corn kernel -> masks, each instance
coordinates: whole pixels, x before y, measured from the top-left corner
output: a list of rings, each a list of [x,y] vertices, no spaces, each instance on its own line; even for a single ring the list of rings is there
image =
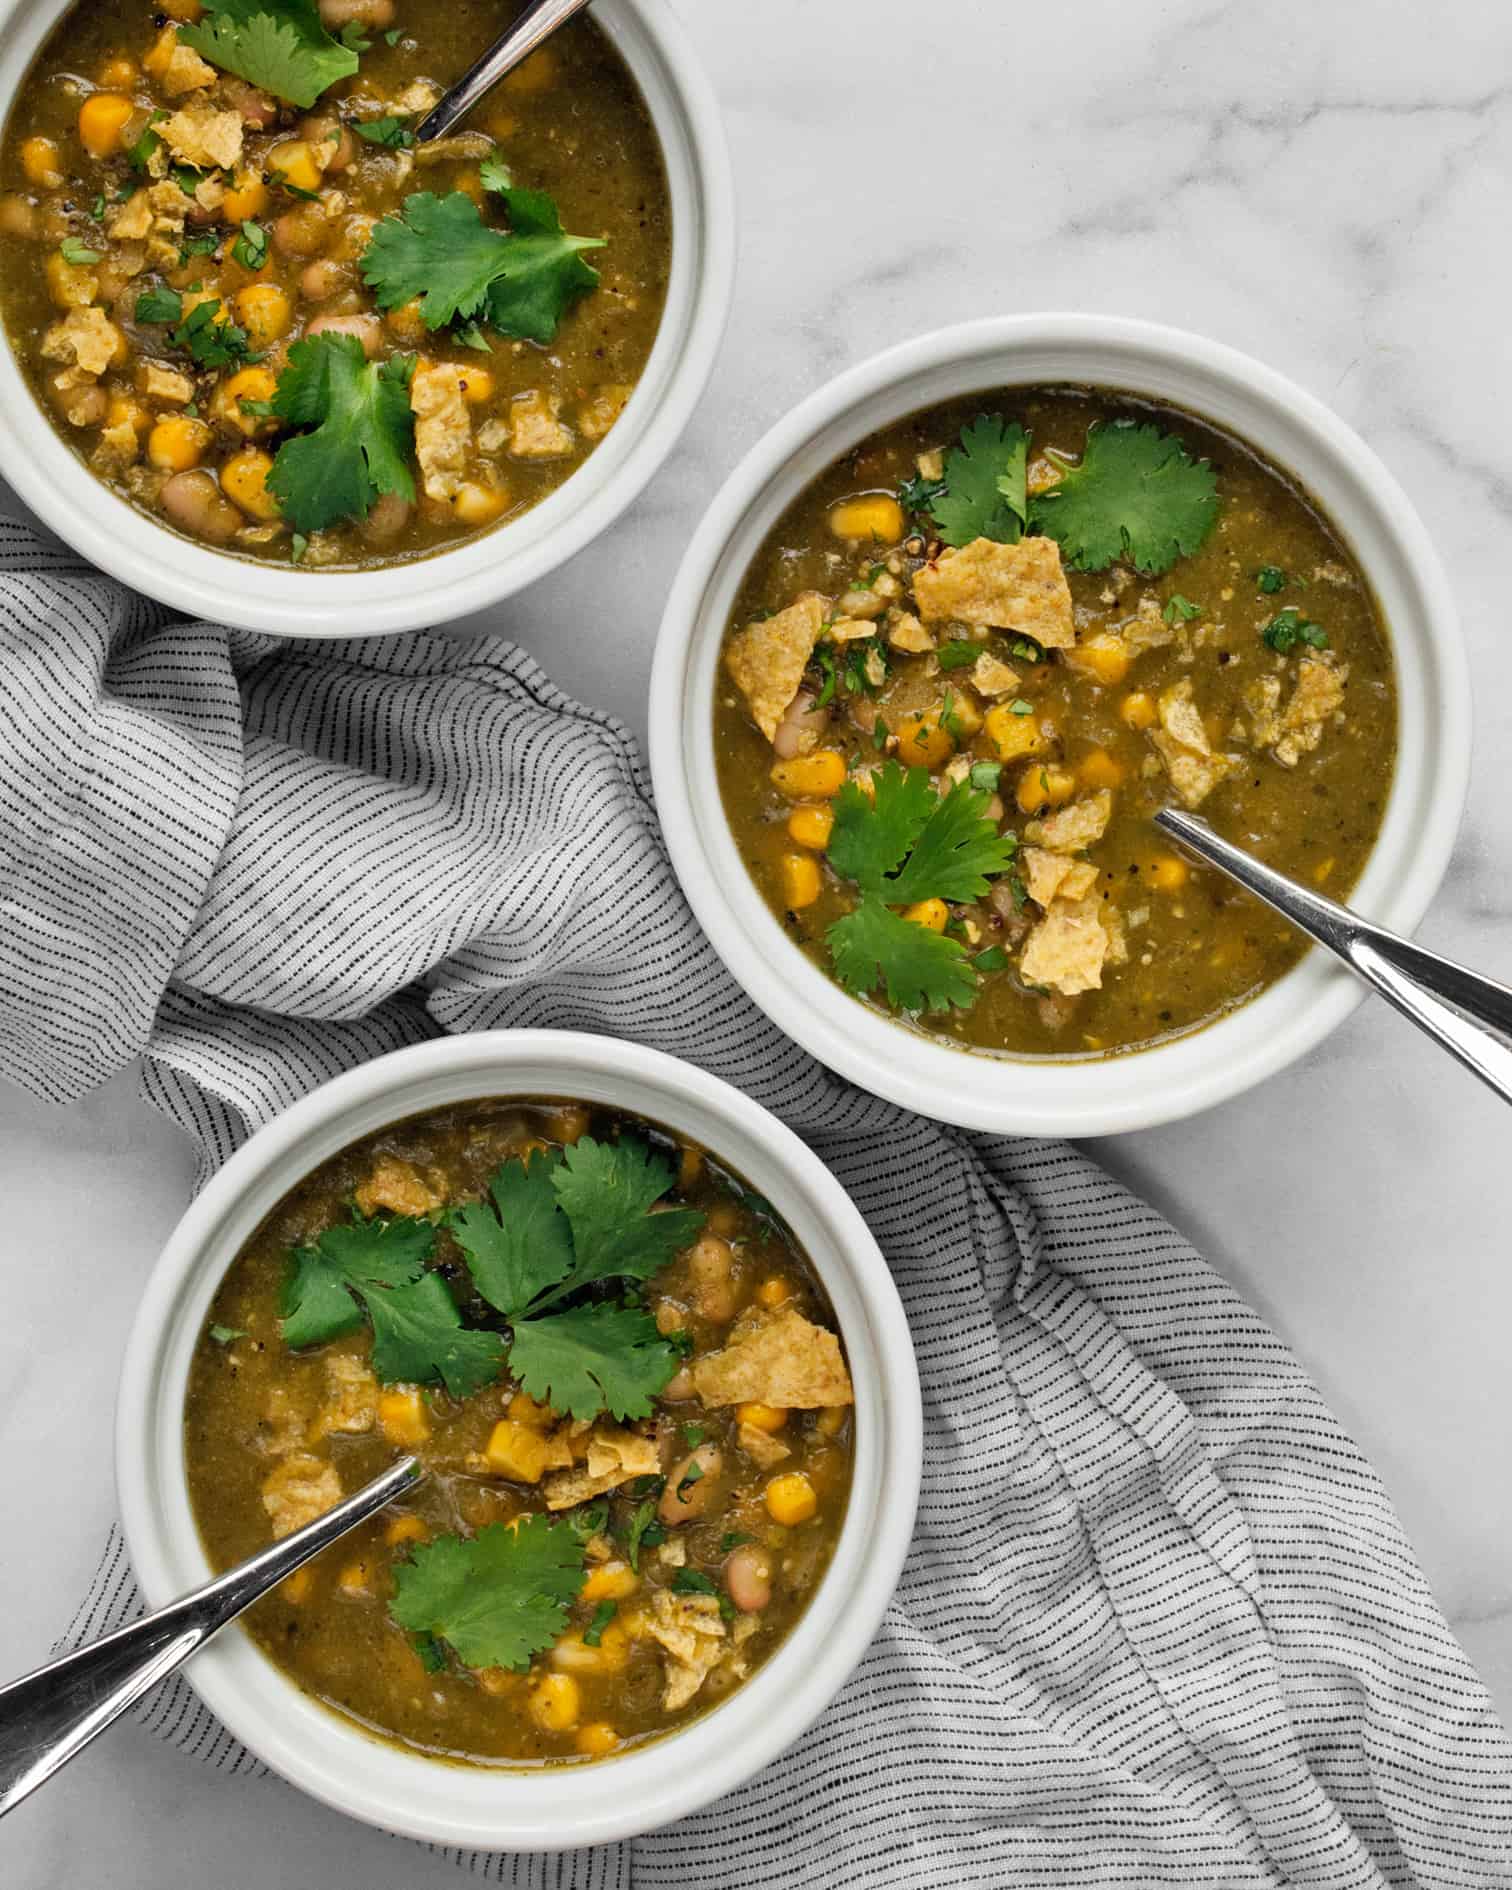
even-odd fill
[[[551,1429],[557,1415],[549,1405],[537,1401],[521,1390],[511,1396],[507,1410],[509,1418],[514,1422],[535,1430]]]
[[[58,162],[58,148],[54,141],[46,137],[34,136],[23,141],[20,147],[20,156],[23,172],[29,182],[41,188],[54,189],[63,183],[63,173]]]
[[[775,762],[770,771],[770,778],[779,791],[793,798],[829,798],[838,793],[845,780],[846,766],[844,757],[838,751],[821,749],[809,755]]]
[[[182,23],[192,24],[201,17],[203,10],[202,0],[161,0],[161,11],[172,19]]]
[[[548,90],[556,83],[558,75],[557,55],[554,49],[543,46],[520,64],[501,83],[501,90],[519,96],[536,96]]]
[[[949,919],[949,910],[944,899],[930,898],[904,908],[902,916],[905,920],[920,925],[933,932],[940,933],[944,931]]]
[[[338,1578],[338,1586],[341,1592],[350,1598],[359,1598],[369,1591],[369,1574],[366,1562],[358,1560],[344,1566]]]
[[[492,399],[496,390],[495,378],[488,368],[469,363],[458,369],[463,400],[469,405],[481,405]]]
[[[123,128],[137,110],[131,99],[119,93],[99,92],[86,99],[80,109],[78,117],[78,133],[85,150],[95,159],[104,159],[121,150]]]
[[[403,1514],[393,1518],[385,1528],[384,1541],[391,1546],[398,1546],[408,1542],[424,1542],[429,1540],[430,1530],[421,1518],[412,1514]]]
[[[212,416],[234,428],[248,438],[277,425],[275,418],[249,410],[241,403],[248,402],[259,406],[272,402],[277,386],[277,376],[266,366],[255,365],[240,369],[217,387],[212,404]]]
[[[274,464],[271,455],[250,445],[236,453],[220,469],[221,490],[248,516],[261,522],[274,522],[281,516],[279,504],[265,484]]]
[[[389,1389],[379,1395],[378,1414],[380,1428],[387,1442],[404,1446],[419,1445],[430,1437],[430,1429],[427,1413],[420,1391],[414,1387]]]
[[[531,1483],[538,1482],[545,1469],[549,1452],[546,1442],[539,1432],[509,1419],[503,1419],[494,1426],[485,1453],[491,1471],[512,1480]]]
[[[44,263],[44,271],[52,301],[62,308],[82,307],[93,303],[98,292],[98,278],[89,266],[70,264],[58,250],[47,256]]]
[[[829,806],[808,806],[796,807],[788,817],[787,830],[794,843],[814,851],[823,851],[827,846],[833,829],[834,815]]]
[[[569,1674],[551,1671],[539,1677],[531,1686],[528,1696],[528,1708],[530,1716],[537,1726],[546,1732],[561,1733],[574,1729],[580,1714],[581,1694],[578,1684]]]
[[[1099,747],[1091,751],[1077,762],[1075,770],[1079,784],[1085,789],[1094,790],[1116,787],[1124,781],[1125,767],[1104,748]]]
[[[790,854],[784,856],[781,865],[782,896],[787,910],[797,911],[815,903],[820,896],[822,880],[818,864],[809,854]]]
[[[1158,719],[1158,710],[1155,702],[1146,692],[1136,691],[1124,696],[1119,712],[1121,720],[1130,728],[1142,730],[1152,727]]]
[[[292,302],[285,290],[273,282],[253,282],[238,291],[234,298],[234,307],[239,321],[256,347],[260,349],[269,347],[287,333],[292,320]]]
[[[280,1583],[278,1591],[285,1600],[294,1605],[301,1605],[309,1598],[314,1586],[314,1571],[307,1562],[294,1571]]]
[[[1007,762],[1040,752],[1044,744],[1038,718],[1032,714],[1026,715],[1016,714],[1007,704],[999,704],[988,711],[984,724],[984,733],[995,760]]]
[[[384,318],[398,339],[414,344],[424,340],[428,331],[421,310],[420,300],[416,298],[387,312]]]
[[[787,1422],[788,1412],[785,1408],[775,1407],[759,1402],[747,1402],[737,1406],[737,1421],[741,1426],[748,1425],[771,1434],[781,1431]]]
[[[602,1757],[615,1750],[620,1743],[619,1737],[612,1725],[607,1722],[597,1721],[581,1726],[577,1731],[574,1742],[577,1751],[585,1756]]]
[[[222,202],[221,213],[225,221],[239,223],[256,218],[266,209],[269,199],[268,187],[257,173],[246,171],[238,171]]]
[[[150,411],[139,402],[128,395],[118,394],[111,398],[107,409],[106,422],[108,427],[115,428],[128,423],[139,436],[150,425],[152,417]]]
[[[936,714],[908,722],[898,733],[898,757],[908,767],[922,767],[934,772],[953,756],[955,744],[951,735]]]
[[[272,148],[267,157],[268,168],[276,174],[279,181],[298,190],[312,193],[319,190],[323,174],[309,140],[285,140]]]
[[[779,1276],[773,1276],[761,1282],[756,1291],[755,1297],[762,1306],[770,1309],[782,1305],[793,1296],[790,1282]]]
[[[507,510],[510,500],[507,492],[495,486],[469,481],[462,485],[453,498],[452,507],[454,516],[460,523],[473,527],[491,524]]]
[[[1147,867],[1147,883],[1157,890],[1168,893],[1180,890],[1186,883],[1189,877],[1189,869],[1185,861],[1173,855],[1161,855],[1152,860]]]
[[[790,1472],[773,1478],[764,1491],[765,1506],[773,1520],[784,1526],[795,1526],[812,1518],[818,1512],[817,1496],[809,1479],[803,1472]]]
[[[890,495],[874,494],[842,502],[834,507],[829,514],[829,526],[833,535],[843,540],[869,540],[891,545],[899,543],[905,535],[905,519],[899,502]]]
[[[821,1408],[815,1423],[817,1431],[826,1436],[836,1436],[843,1428],[851,1407],[840,1405]]]
[[[159,420],[153,427],[147,442],[147,458],[154,467],[167,472],[184,471],[198,465],[211,441],[210,429],[201,421],[181,415],[170,415]]]
[[[1072,669],[1087,675],[1101,685],[1110,686],[1123,682],[1132,661],[1131,653],[1123,639],[1115,634],[1103,632],[1083,643],[1062,650],[1063,661]]]
[[[639,1586],[639,1578],[626,1562],[612,1561],[597,1566],[587,1574],[580,1592],[580,1598],[585,1601],[622,1600],[635,1593]]]
[[[1046,806],[1060,805],[1071,799],[1076,791],[1076,778],[1067,771],[1054,766],[1036,765],[1025,770],[1019,777],[1016,789],[1016,802],[1024,813],[1033,813]]]

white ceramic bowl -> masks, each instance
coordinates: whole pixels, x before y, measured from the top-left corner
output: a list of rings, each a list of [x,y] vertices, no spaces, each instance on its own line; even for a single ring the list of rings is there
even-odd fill
[[[858,1211],[818,1158],[773,1116],[721,1081],[657,1051],[578,1033],[523,1031],[460,1035],[391,1054],[324,1085],[254,1136],[214,1177],[180,1222],[150,1278],[125,1354],[117,1416],[116,1471],[126,1538],[148,1604],[161,1605],[211,1573],[188,1505],[183,1450],[183,1406],[192,1353],[213,1294],[242,1243],[290,1186],[346,1144],[403,1117],[474,1097],[562,1095],[641,1113],[706,1145],[771,1201],[811,1260],[831,1299],[848,1353],[856,1392],[854,1477],[846,1519],[830,1568],[790,1637],[751,1679],[689,1728],[598,1765],[513,1770],[445,1764],[379,1741],[302,1693],[235,1627],[194,1661],[187,1674],[209,1708],[270,1767],[326,1803],[387,1830],[463,1848],[545,1850],[609,1842],[668,1822],[731,1791],[796,1739],[836,1693],[874,1636],[899,1575],[911,1535],[921,1467],[921,1395],[907,1321],[886,1264]]]
[[[523,516],[430,558],[354,572],[320,572],[228,556],[181,537],[113,495],[57,435],[21,373],[7,338],[0,338],[0,445],[5,475],[39,516],[89,561],[141,591],[199,618],[290,636],[331,637],[393,632],[449,621],[510,596],[564,562],[610,526],[651,478],[686,426],[709,377],[730,306],[735,258],[735,210],[730,165],[715,94],[680,24],[663,0],[597,0],[592,17],[618,50],[642,91],[661,142],[670,190],[673,230],[671,273],[661,327],[643,376],[616,427],[565,484]],[[0,0],[0,100],[12,101],[35,53],[70,0]]]
[[[1320,499],[1373,585],[1390,633],[1399,695],[1400,735],[1395,780],[1380,834],[1351,902],[1372,919],[1408,932],[1424,914],[1448,863],[1467,788],[1470,726],[1468,677],[1452,596],[1423,526],[1402,490],[1360,438],[1308,393],[1252,359],[1194,334],[1139,322],[1068,313],[995,318],[939,331],[884,353],[822,387],[760,440],[721,489],[692,539],[664,612],[650,689],[650,756],[658,811],[680,882],[709,936],[737,979],[778,1025],[833,1069],[876,1093],[937,1119],[990,1131],[1086,1138],[1180,1119],[1241,1092],[1305,1054],[1350,1013],[1363,992],[1349,975],[1315,951],[1258,998],[1204,1029],[1156,1048],[1098,1061],[1014,1058],[951,1048],[847,996],[791,942],[764,902],[732,842],[717,787],[712,712],[721,645],[742,577],[779,514],[822,471],[868,435],[916,411],[966,394],[1040,382],[1101,385],[1173,402],[1253,443]]]

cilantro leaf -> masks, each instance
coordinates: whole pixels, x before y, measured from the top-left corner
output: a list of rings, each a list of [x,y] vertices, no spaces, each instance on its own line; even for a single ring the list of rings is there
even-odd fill
[[[462,191],[439,197],[427,191],[408,195],[399,215],[383,218],[373,230],[360,268],[381,309],[392,309],[418,298],[426,327],[436,330],[457,318],[482,319],[509,336],[549,344],[570,304],[598,284],[598,273],[582,259],[582,251],[603,246],[603,240],[566,234],[554,202],[546,193],[496,184],[511,222],[507,232],[485,224],[475,202]]]
[[[552,1645],[566,1629],[569,1605],[581,1587],[585,1560],[582,1546],[568,1525],[529,1513],[510,1525],[500,1522],[487,1525],[469,1540],[450,1534],[416,1548],[411,1558],[394,1567],[395,1592],[389,1603],[391,1616],[401,1628],[445,1640],[462,1663],[473,1668],[500,1667],[517,1671],[527,1666],[532,1655]]]
[[[943,478],[935,480],[925,478],[921,473],[907,479],[900,484],[897,494],[900,505],[906,513],[918,516],[927,516],[932,514],[934,503],[947,490]]]
[[[620,1421],[650,1415],[653,1400],[681,1367],[680,1354],[663,1340],[652,1317],[640,1308],[609,1304],[589,1304],[536,1318],[516,1319],[508,1364],[528,1396],[576,1418],[591,1419],[606,1409]]]
[[[959,445],[949,450],[944,457],[944,491],[932,499],[929,507],[944,543],[959,547],[983,537],[1003,543],[1016,543],[1029,516],[1026,489],[1028,434],[1020,424],[1005,422],[1001,416],[983,414],[962,431]]]
[[[351,127],[361,139],[376,145],[398,149],[410,147],[415,144],[415,137],[406,120],[392,114],[354,122]]]
[[[504,1358],[504,1341],[497,1331],[465,1329],[451,1292],[439,1274],[427,1271],[411,1284],[365,1291],[364,1298],[373,1327],[372,1367],[382,1383],[444,1383],[451,1396],[461,1401],[498,1377]]]
[[[286,519],[301,532],[314,532],[342,519],[365,517],[380,494],[393,493],[413,501],[414,485],[408,462],[415,434],[407,389],[415,358],[395,354],[379,364],[367,362],[360,340],[353,336],[326,333],[294,343],[274,394],[274,410],[293,427],[313,429],[283,442],[266,481]]]
[[[485,190],[494,193],[503,193],[511,188],[513,180],[510,170],[496,153],[489,156],[482,161],[479,172],[480,182]]]
[[[551,1182],[572,1229],[574,1252],[573,1272],[537,1305],[551,1303],[588,1284],[616,1277],[643,1281],[696,1240],[705,1216],[690,1208],[649,1212],[673,1184],[670,1167],[637,1138],[626,1137],[616,1144],[605,1144],[586,1136],[564,1152],[561,1164],[552,1171]]]
[[[446,1222],[462,1248],[475,1286],[483,1298],[509,1318],[523,1311],[536,1296],[563,1280],[573,1269],[571,1226],[560,1209],[552,1178],[562,1159],[559,1154],[535,1150],[527,1161],[515,1159],[502,1164],[489,1182],[491,1202],[475,1202],[451,1211]]]
[[[334,1226],[322,1233],[314,1245],[293,1250],[280,1299],[281,1329],[285,1343],[293,1348],[323,1343],[359,1325],[362,1314],[353,1295],[370,1287],[395,1288],[409,1285],[419,1277],[434,1246],[435,1230],[427,1221],[400,1217]]]
[[[1030,505],[1031,526],[1056,540],[1073,567],[1096,572],[1125,557],[1145,576],[1160,575],[1180,557],[1199,550],[1215,523],[1219,508],[1216,475],[1208,461],[1191,459],[1180,441],[1148,423],[1118,422],[1090,427],[1080,463],[1061,462],[1062,476],[1056,485],[1036,495]]]
[[[1316,649],[1326,649],[1330,646],[1327,634],[1317,623],[1304,619],[1296,606],[1287,606],[1277,613],[1261,632],[1262,641],[1277,653],[1286,654],[1300,644]]]
[[[954,939],[906,919],[889,909],[875,893],[865,893],[857,906],[829,927],[826,936],[837,977],[846,988],[862,996],[884,983],[889,1004],[898,1009],[917,1011],[968,1008],[975,999],[978,984],[961,945]]]
[[[889,761],[873,775],[874,799],[867,797],[853,780],[845,782],[833,803],[835,819],[827,851],[830,866],[843,877],[854,880],[865,890],[879,890],[886,875],[895,872],[912,848],[937,802],[927,771],[919,767],[904,771],[898,763]]]
[[[656,1479],[658,1490],[639,1504],[632,1517],[627,1536],[627,1557],[633,1570],[639,1573],[639,1558],[641,1547],[654,1548],[666,1539],[666,1529],[657,1518],[659,1498],[665,1479]]]
[[[139,292],[134,309],[135,319],[142,324],[171,325],[167,340],[173,346],[187,351],[198,364],[209,367],[223,367],[249,357],[249,340],[245,331],[225,317],[219,299],[200,300],[185,316],[182,297],[177,290],[160,286]]]
[[[978,898],[987,892],[989,879],[1006,871],[1016,854],[1017,840],[1014,834],[1001,834],[984,812],[990,797],[965,780],[955,783],[946,795],[939,798],[917,837],[909,857],[896,875],[883,884],[890,903],[909,904],[934,897],[956,904]]]
[[[60,252],[66,262],[73,266],[89,266],[103,259],[104,252],[88,247],[80,238],[69,236],[63,239],[59,246]]]
[[[331,36],[322,24],[314,0],[206,0],[206,13],[197,23],[178,26],[178,40],[215,65],[296,106],[308,109],[329,86],[358,72],[357,53]]]

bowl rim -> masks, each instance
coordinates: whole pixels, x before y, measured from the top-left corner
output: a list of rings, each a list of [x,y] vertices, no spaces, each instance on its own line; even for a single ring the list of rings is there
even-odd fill
[[[598,0],[593,17],[629,68],[646,102],[665,161],[673,218],[672,265],[660,327],[637,387],[614,429],[563,485],[520,517],[422,559],[349,571],[309,571],[225,554],[181,536],[111,493],[55,430],[21,371],[4,324],[0,322],[0,447],[17,494],[72,549],[112,577],[198,619],[284,636],[326,638],[395,633],[447,622],[494,605],[556,569],[610,528],[653,477],[687,426],[711,375],[732,306],[737,244],[733,172],[717,95],[685,28],[665,0]],[[73,0],[0,0],[0,95],[10,100],[39,46]]]
[[[892,1276],[860,1212],[818,1156],[775,1116],[719,1078],[656,1049],[574,1031],[512,1030],[460,1034],[397,1050],[324,1083],[254,1134],[207,1183],[170,1236],[148,1279],[123,1355],[115,1435],[117,1487],[128,1550],[148,1607],[159,1607],[210,1572],[184,1486],[182,1406],[189,1365],[204,1314],[234,1252],[276,1199],[332,1152],[384,1123],[473,1096],[582,1095],[687,1128],[760,1189],[789,1221],[829,1292],[848,1348],[857,1398],[853,1490],[831,1562],[796,1626],[752,1678],[687,1727],[597,1765],[518,1769],[457,1765],[392,1746],[304,1694],[240,1632],[226,1632],[184,1671],[206,1706],[269,1767],[322,1802],[381,1828],[430,1842],[479,1849],[551,1850],[611,1842],[678,1819],[736,1788],[799,1736],[831,1700],[869,1647],[889,1603],[909,1547],[922,1467],[922,1403],[909,1325]],[[603,1791],[603,1763],[623,1790]]]
[[[973,1130],[1043,1136],[1091,1137],[1170,1123],[1235,1096],[1306,1054],[1351,1013],[1365,992],[1349,973],[1314,950],[1267,990],[1200,1029],[1156,1047],[1099,1059],[1032,1059],[953,1048],[846,995],[785,936],[738,856],[718,794],[710,704],[727,609],[750,556],[785,505],[841,453],[893,420],[960,393],[1051,382],[1097,386],[1174,403],[1242,438],[1293,471],[1277,439],[1311,460],[1301,479],[1353,550],[1371,584],[1411,603],[1400,619],[1383,608],[1398,682],[1398,755],[1388,810],[1351,902],[1368,917],[1407,933],[1424,915],[1448,865],[1468,787],[1471,714],[1468,670],[1451,589],[1425,528],[1400,485],[1358,435],[1311,394],[1265,364],[1201,335],[1132,318],[1052,311],[981,319],[932,331],[875,355],[824,384],[778,421],[733,470],[699,523],[670,589],[653,661],[648,710],[650,768],[659,817],[677,876],[705,931],[736,980],[778,1026],[842,1076],[917,1113]],[[1378,538],[1371,554],[1361,552],[1340,513]],[[1223,418],[1225,402],[1245,410],[1250,425]]]

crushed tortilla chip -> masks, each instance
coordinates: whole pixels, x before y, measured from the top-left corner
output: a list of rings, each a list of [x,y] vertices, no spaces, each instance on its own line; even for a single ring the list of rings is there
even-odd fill
[[[1025,830],[1026,839],[1052,852],[1075,853],[1086,849],[1102,837],[1111,816],[1112,792],[1105,789],[1030,823]]]
[[[1024,981],[1070,996],[1101,987],[1101,974],[1110,943],[1100,915],[1101,901],[1094,895],[1078,901],[1056,899],[1029,935],[1019,964]]]
[[[431,1186],[411,1163],[398,1157],[384,1154],[379,1156],[370,1174],[354,1191],[354,1200],[362,1216],[370,1218],[380,1209],[399,1215],[421,1217],[445,1206],[446,1196]]]
[[[703,1404],[716,1406],[755,1401],[786,1409],[825,1407],[853,1403],[854,1393],[836,1335],[811,1323],[791,1306],[772,1314],[749,1312],[736,1324],[724,1349],[697,1360],[690,1371]]]
[[[731,640],[726,659],[730,673],[746,699],[753,720],[769,742],[773,740],[778,726],[798,690],[824,623],[825,603],[819,594],[810,591],[770,618],[751,622]]]
[[[1070,856],[1031,846],[1023,848],[1018,857],[1029,896],[1037,905],[1047,908],[1057,896],[1079,901],[1095,885],[1098,875],[1096,867],[1087,862],[1077,862]]]
[[[982,627],[1020,631],[1046,648],[1067,647],[1075,642],[1073,605],[1057,542],[1047,537],[1030,537],[1008,546],[982,537],[918,570],[914,579],[915,597],[924,622],[951,619]]]
[[[184,164],[200,168],[232,168],[240,161],[243,147],[244,122],[239,112],[217,110],[201,100],[193,100],[171,115],[157,127],[158,133],[171,151]]]
[[[627,1430],[609,1426],[595,1430],[589,1442],[585,1467],[562,1471],[546,1478],[542,1486],[549,1510],[570,1508],[640,1476],[660,1474],[660,1459],[655,1440]]]
[[[298,1454],[286,1458],[271,1471],[263,1483],[262,1500],[272,1523],[274,1538],[281,1539],[334,1508],[342,1499],[342,1488],[335,1467],[310,1455]]]
[[[1234,757],[1213,754],[1206,726],[1193,698],[1193,688],[1190,679],[1184,679],[1161,693],[1158,705],[1161,728],[1151,732],[1150,740],[1160,755],[1177,796],[1188,809],[1196,809],[1226,776],[1239,765]]]
[[[700,1690],[708,1674],[726,1652],[726,1632],[717,1597],[699,1594],[683,1595],[659,1588],[652,1590],[650,1611],[643,1616],[647,1633],[661,1645],[669,1657],[663,1703],[664,1710],[673,1711],[688,1703]]]
[[[109,367],[122,341],[121,333],[101,308],[91,306],[71,309],[66,316],[46,330],[40,350],[47,359],[74,362],[86,375],[99,376]]]
[[[760,1467],[764,1469],[773,1467],[791,1454],[790,1448],[778,1438],[754,1425],[742,1424],[737,1429],[737,1446]]]

